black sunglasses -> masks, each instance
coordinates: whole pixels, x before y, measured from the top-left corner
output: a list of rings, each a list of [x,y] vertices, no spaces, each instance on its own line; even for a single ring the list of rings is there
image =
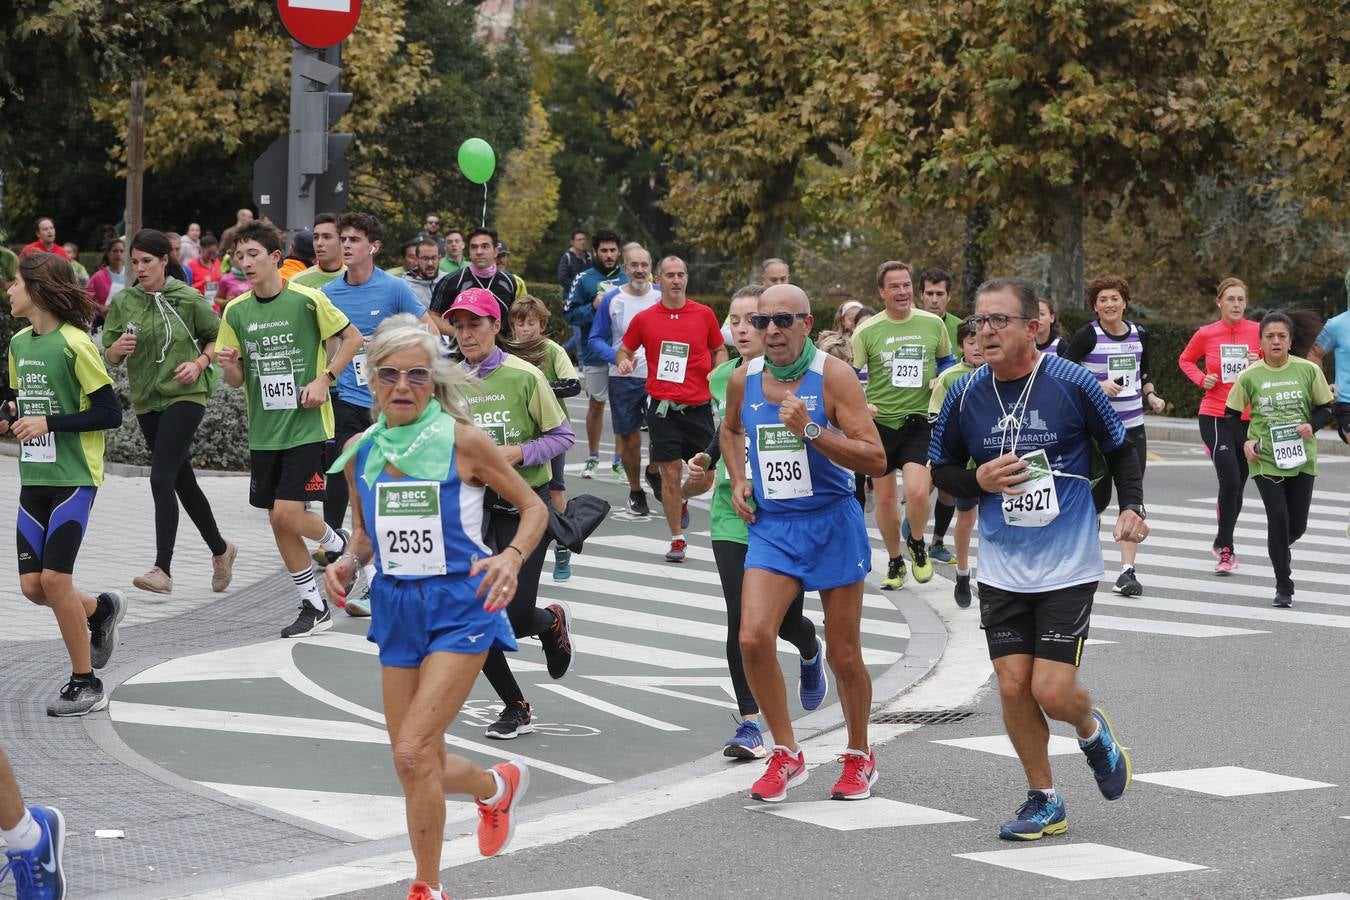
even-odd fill
[[[751,325],[758,330],[767,330],[771,322],[780,329],[786,329],[792,326],[795,320],[806,320],[811,313],[799,312],[795,313],[785,312],[770,314],[752,314],[747,317]]]

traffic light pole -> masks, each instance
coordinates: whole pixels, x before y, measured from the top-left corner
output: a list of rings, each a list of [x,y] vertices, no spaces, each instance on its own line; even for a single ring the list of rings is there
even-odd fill
[[[340,73],[340,44],[319,51],[295,41],[293,45],[290,96],[290,113],[287,154],[285,223],[288,235],[310,227],[316,211],[316,189],[321,177],[337,164],[351,139],[350,135],[329,135],[328,130],[341,116],[351,103],[351,95],[337,90]]]
[[[301,142],[303,110],[305,102],[304,94],[310,92],[310,80],[303,74],[309,61],[316,60],[317,51],[308,48],[297,42],[293,42],[290,93],[289,135],[287,169],[286,220],[283,224],[289,236],[311,226],[315,212],[313,187],[314,176],[301,171]]]

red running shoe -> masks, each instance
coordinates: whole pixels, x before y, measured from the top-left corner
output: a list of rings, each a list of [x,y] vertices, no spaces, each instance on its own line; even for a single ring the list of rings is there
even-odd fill
[[[875,785],[878,779],[874,750],[866,754],[850,749],[838,757],[843,766],[843,773],[832,789],[831,798],[835,800],[860,800],[871,797],[871,787]]]
[[[527,791],[529,779],[527,767],[523,761],[517,759],[497,764],[492,769],[505,783],[503,795],[497,802],[490,805],[476,800],[480,820],[477,832],[480,853],[487,858],[496,855],[508,846],[513,835],[515,823],[514,808]]]
[[[800,749],[795,755],[784,746],[775,746],[766,766],[766,771],[752,786],[750,794],[752,799],[773,803],[780,802],[785,798],[788,789],[806,781],[809,775],[804,758],[804,754]]]

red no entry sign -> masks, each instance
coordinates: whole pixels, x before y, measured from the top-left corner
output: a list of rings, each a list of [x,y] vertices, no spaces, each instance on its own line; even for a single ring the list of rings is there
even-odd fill
[[[277,0],[278,9],[283,25],[291,36],[301,43],[314,48],[326,48],[340,43],[352,32],[359,18],[362,0]]]

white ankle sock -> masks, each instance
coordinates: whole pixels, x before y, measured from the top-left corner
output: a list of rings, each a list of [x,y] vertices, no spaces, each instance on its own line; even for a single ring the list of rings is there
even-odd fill
[[[1044,794],[1047,798],[1049,800],[1053,802],[1057,796],[1057,791],[1052,787],[1041,789],[1032,788],[1032,790],[1037,790]]]
[[[336,553],[341,552],[345,549],[346,541],[335,531],[326,525],[325,528],[325,533],[319,541],[320,546],[327,551]]]
[[[368,564],[362,567],[362,571],[366,579],[367,585],[373,584],[372,583],[377,574],[377,570],[374,564]]]
[[[500,802],[504,794],[506,787],[505,781],[497,771],[489,769],[489,772],[492,776],[496,785],[496,792],[490,797],[481,801],[484,805],[490,806]]]
[[[1122,576],[1128,573],[1133,573],[1134,569],[1133,564],[1128,566],[1123,566],[1121,570],[1121,574]]]
[[[24,816],[16,826],[10,830],[0,829],[0,835],[4,840],[9,852],[21,852],[33,849],[40,842],[42,834],[40,826],[29,811],[25,809]]]
[[[289,573],[303,603],[321,611],[325,608],[325,603],[319,591],[312,566],[307,566],[305,570]]]
[[[1080,746],[1085,746],[1093,742],[1100,736],[1101,730],[1100,722],[1096,722],[1092,735],[1087,738],[1080,738],[1079,740]]]

